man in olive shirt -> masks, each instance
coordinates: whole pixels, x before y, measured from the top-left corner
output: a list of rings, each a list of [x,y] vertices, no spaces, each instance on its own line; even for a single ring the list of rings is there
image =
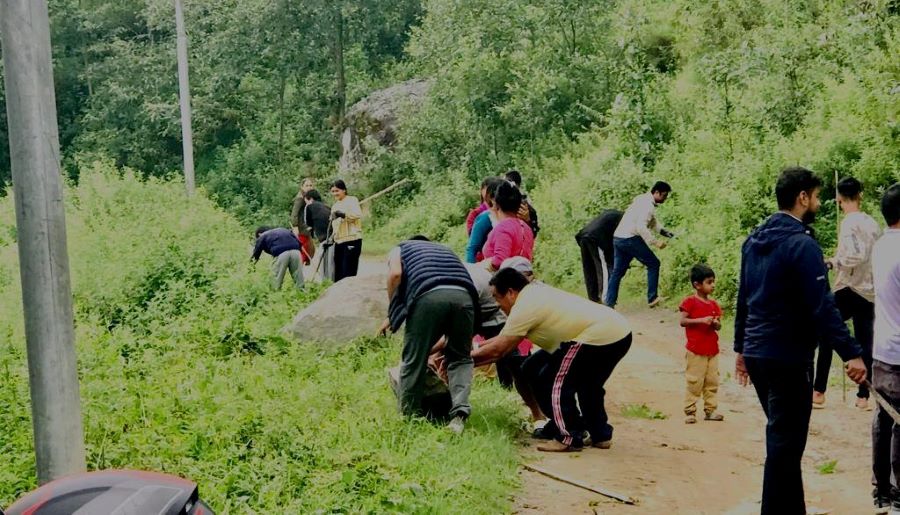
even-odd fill
[[[615,367],[631,346],[632,335],[630,325],[623,316],[610,308],[541,283],[530,283],[526,277],[514,269],[501,269],[491,281],[494,298],[508,317],[506,325],[499,335],[472,352],[472,357],[476,365],[494,362],[510,352],[526,337],[542,349],[529,357],[523,365],[523,371],[543,411],[552,419],[544,429],[554,440],[537,448],[542,451],[553,452],[580,451],[585,444],[583,434],[587,430],[595,447],[610,448],[613,430],[604,407],[605,384]]]

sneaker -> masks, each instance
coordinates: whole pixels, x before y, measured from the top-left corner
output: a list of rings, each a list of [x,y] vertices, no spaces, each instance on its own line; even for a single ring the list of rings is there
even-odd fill
[[[657,296],[647,304],[649,308],[653,308],[657,307],[660,303],[664,301],[666,299],[663,297]]]
[[[826,405],[826,401],[825,394],[821,392],[813,391],[812,405],[813,409],[823,409]]]
[[[465,418],[461,416],[456,416],[448,423],[448,427],[450,431],[457,435],[462,434],[465,426]]]
[[[874,513],[877,515],[884,515],[888,514],[891,508],[889,499],[885,496],[879,496],[874,498]]]
[[[685,416],[685,423],[688,424],[695,424],[697,421],[696,415],[692,414]]]
[[[554,452],[563,453],[574,452],[578,452],[582,451],[582,447],[576,447],[567,445],[557,440],[552,440],[542,444],[538,445],[537,448],[538,451],[547,452]]]
[[[715,412],[710,412],[705,414],[704,420],[709,421],[722,421],[724,420],[724,416],[722,414]]]
[[[592,443],[592,447],[605,450],[611,448],[612,442],[611,440],[608,440],[604,441],[596,442]]]
[[[855,402],[855,406],[856,408],[864,411],[868,411],[871,409],[867,398],[864,398],[858,397]]]

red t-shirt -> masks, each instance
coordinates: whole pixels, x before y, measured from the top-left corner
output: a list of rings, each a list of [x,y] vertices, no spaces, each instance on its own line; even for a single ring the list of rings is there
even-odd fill
[[[712,326],[698,325],[685,327],[687,342],[685,348],[696,355],[713,356],[719,354],[718,333]],[[720,306],[712,299],[704,300],[692,295],[684,299],[679,308],[681,312],[686,313],[688,318],[693,319],[703,318],[708,316],[721,317],[722,313]]]

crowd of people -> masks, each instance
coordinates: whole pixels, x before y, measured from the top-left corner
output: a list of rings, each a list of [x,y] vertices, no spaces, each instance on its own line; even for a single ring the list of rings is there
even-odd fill
[[[481,203],[468,214],[466,228],[470,235],[463,260],[447,247],[419,235],[397,244],[388,257],[389,313],[379,332],[396,331],[406,324],[400,365],[391,381],[404,414],[445,417],[452,431],[461,433],[472,410],[469,400],[474,368],[494,363],[504,384],[516,388],[537,423],[534,436],[544,440],[537,449],[548,452],[578,452],[587,446],[608,449],[614,434],[604,404],[607,380],[633,344],[633,330],[626,316],[615,310],[621,281],[635,259],[647,268],[647,304],[654,308],[663,300],[658,291],[660,261],[650,247],[664,249],[671,234],[656,219],[656,208],[667,200],[673,188],[659,181],[622,211],[605,209],[574,236],[581,250],[587,299],[538,281],[531,266],[538,229],[537,213],[522,190],[522,175],[515,172],[482,181]],[[851,177],[837,184],[838,200],[845,215],[835,256],[826,260],[811,226],[820,205],[821,180],[809,169],[783,169],[774,188],[779,210],[757,227],[743,245],[735,323],[735,378],[740,385],[753,385],[768,420],[761,513],[806,513],[801,467],[813,405],[824,406],[824,391],[833,350],[843,359],[847,376],[859,385],[857,407],[868,410],[872,391],[900,410],[900,183],[885,191],[880,207],[888,228],[883,232],[873,218],[861,212],[862,185]],[[686,339],[684,423],[697,424],[701,401],[705,421],[724,422],[717,401],[720,374],[718,362],[722,309],[713,298],[717,274],[708,264],[697,263],[686,278],[694,290],[679,306]],[[874,502],[877,513],[900,512],[900,425],[880,403],[876,408],[872,430]],[[442,402],[432,391],[438,377],[448,385]],[[834,292],[829,285],[828,269],[835,271]],[[815,349],[819,348],[819,364],[813,365]],[[853,335],[845,323],[852,320]]]
[[[255,264],[264,252],[272,256],[273,279],[272,288],[278,291],[282,286],[285,275],[289,270],[297,288],[301,290],[304,286],[303,264],[309,265],[318,281],[329,279],[335,282],[357,275],[362,248],[362,211],[359,198],[348,194],[347,184],[341,179],[333,181],[328,188],[334,202],[330,207],[324,203],[321,195],[315,188],[315,181],[311,178],[304,178],[293,202],[290,218],[291,229],[261,226],[254,233],[254,247],[251,258]]]

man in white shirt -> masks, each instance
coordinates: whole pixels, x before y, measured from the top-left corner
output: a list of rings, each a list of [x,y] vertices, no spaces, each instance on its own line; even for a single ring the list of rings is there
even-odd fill
[[[900,411],[900,182],[890,187],[882,198],[881,209],[888,228],[875,245],[872,256],[875,296],[875,316],[872,387],[889,403],[896,409]],[[900,513],[900,439],[900,424],[893,420],[883,407],[879,406],[873,421],[872,437],[874,498],[875,508],[885,514],[890,507],[892,513]]]
[[[871,258],[874,245],[881,234],[881,227],[872,217],[861,211],[862,185],[857,179],[848,176],[837,184],[837,199],[840,207],[845,216],[840,226],[838,246],[835,256],[825,263],[836,273],[833,289],[836,303],[844,321],[852,319],[855,338],[862,348],[868,376],[871,377],[872,345],[874,318],[874,293]],[[834,351],[827,342],[820,342],[815,371],[813,402],[814,409],[824,407],[828,377]],[[856,406],[861,409],[867,409],[869,392],[864,383],[858,386]]]
[[[656,218],[656,207],[666,201],[671,191],[671,185],[661,181],[655,183],[650,192],[637,196],[625,212],[614,234],[614,264],[604,304],[614,308],[617,302],[620,284],[628,269],[632,260],[636,259],[647,268],[648,286],[647,302],[650,307],[655,307],[661,300],[658,294],[658,289],[660,262],[649,246],[665,249],[666,242],[656,238],[654,232],[666,237],[672,237],[672,233],[663,228]]]

